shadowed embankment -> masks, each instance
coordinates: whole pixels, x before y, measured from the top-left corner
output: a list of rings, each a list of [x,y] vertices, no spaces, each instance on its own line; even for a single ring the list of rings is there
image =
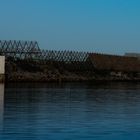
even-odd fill
[[[70,82],[83,81],[132,81],[140,81],[139,66],[139,62],[140,61],[135,58],[118,56],[109,55],[97,54],[90,54],[88,59],[86,60],[88,61],[78,62],[72,62],[72,61],[68,63],[64,62],[52,61],[43,61],[39,60],[27,59],[22,60],[20,59],[16,59],[16,60],[11,58],[6,60],[6,81],[11,82],[61,82],[66,81]]]
[[[83,63],[79,64],[79,67],[77,63],[77,68],[76,70],[74,64],[66,64],[62,62],[55,62],[51,61],[45,62],[29,60],[11,60],[11,59],[6,61],[6,80],[10,82],[51,82],[72,81],[86,81],[93,80],[94,78],[94,72],[86,70],[82,70],[82,68],[84,65]]]
[[[6,60],[5,70],[6,72],[6,82],[43,82],[60,81],[58,82],[65,81],[120,81],[140,81],[140,61],[139,57],[124,56],[112,55],[102,54],[83,52],[68,51],[64,50],[65,51],[45,50],[41,49],[36,41],[8,41],[0,41],[0,55],[5,56]]]

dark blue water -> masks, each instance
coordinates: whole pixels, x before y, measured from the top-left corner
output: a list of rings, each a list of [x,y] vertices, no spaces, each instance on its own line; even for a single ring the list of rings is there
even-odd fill
[[[139,140],[140,138],[140,84],[136,83],[135,84],[129,83],[116,83],[100,84],[76,83],[54,84],[13,84],[7,85],[4,89],[4,85],[0,85],[0,140]]]

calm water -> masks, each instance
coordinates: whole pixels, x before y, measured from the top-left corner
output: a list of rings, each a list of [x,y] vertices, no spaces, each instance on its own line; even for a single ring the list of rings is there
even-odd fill
[[[0,140],[139,140],[140,138],[140,84],[124,83],[97,84],[79,83],[53,84],[25,84],[11,84],[4,87],[4,85],[0,85]]]

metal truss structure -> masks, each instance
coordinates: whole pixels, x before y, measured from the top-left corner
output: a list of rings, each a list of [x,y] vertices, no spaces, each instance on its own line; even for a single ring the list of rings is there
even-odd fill
[[[91,65],[91,64],[88,58],[90,53],[85,52],[67,51],[62,51],[46,50],[40,49],[38,43],[35,41],[10,41],[12,40],[8,41],[4,40],[5,41],[0,41],[0,55],[4,55],[8,60],[24,60],[27,62],[34,60],[41,64],[42,64],[43,61],[43,64],[49,63],[50,65],[50,62],[54,64],[56,66],[60,68],[62,68],[62,67],[69,70],[81,70],[88,70]]]
[[[42,50],[41,52],[40,59],[47,60],[57,61],[62,62],[70,63],[71,62],[84,62],[86,61],[88,57],[88,53],[84,52],[68,51],[60,51],[46,50]]]
[[[35,58],[33,59],[37,58],[38,54],[40,53],[40,49],[38,43],[35,41],[15,41],[15,40],[13,41],[9,40],[11,41],[2,40],[4,41],[0,41],[0,55],[3,55],[7,57],[11,57],[15,59],[17,58],[22,59]]]
[[[39,57],[40,60],[44,60],[44,62],[49,62],[47,63],[51,62],[52,63],[60,69],[62,68],[66,69],[70,71],[76,71],[74,72],[81,71],[88,71],[92,69],[91,61],[89,61],[89,53],[85,52],[68,51],[59,51],[47,50],[43,50],[42,49],[41,54]]]
[[[50,61],[56,61],[69,63],[70,62],[83,62],[87,61],[87,59],[89,55],[88,53],[84,52],[67,51],[63,51],[45,50],[41,50],[39,47],[38,43],[35,41],[10,41],[5,41],[7,40],[1,41],[0,39],[0,55],[5,55],[3,56],[10,57],[16,59],[16,58],[21,59],[34,59]]]

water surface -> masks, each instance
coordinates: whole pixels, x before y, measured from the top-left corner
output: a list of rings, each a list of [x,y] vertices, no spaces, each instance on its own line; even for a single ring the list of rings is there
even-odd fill
[[[0,140],[130,140],[134,139],[135,140],[140,139],[140,83],[110,83],[104,84],[82,83],[46,84],[37,84],[23,83],[21,84],[9,84],[4,87],[4,85],[0,85]]]

